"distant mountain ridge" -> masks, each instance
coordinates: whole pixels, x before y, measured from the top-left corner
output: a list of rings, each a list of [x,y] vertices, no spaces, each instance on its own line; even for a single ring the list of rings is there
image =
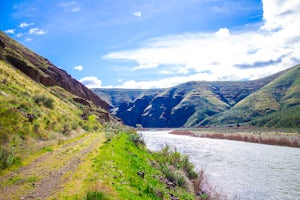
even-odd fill
[[[171,88],[154,90],[136,90],[108,89],[92,89],[95,93],[106,97],[112,109],[113,114],[122,119],[125,124],[132,126],[140,124],[144,127],[194,127],[212,125],[230,125],[240,123],[251,123],[258,126],[274,126],[274,124],[263,123],[262,117],[272,114],[278,118],[287,109],[292,107],[296,108],[295,112],[299,111],[297,106],[300,106],[300,84],[299,75],[300,65],[261,79],[250,81],[216,82],[208,82],[198,81],[185,83]],[[295,122],[286,124],[287,127],[300,125],[300,114],[294,114],[293,120],[287,119]],[[282,124],[279,126],[286,126]]]

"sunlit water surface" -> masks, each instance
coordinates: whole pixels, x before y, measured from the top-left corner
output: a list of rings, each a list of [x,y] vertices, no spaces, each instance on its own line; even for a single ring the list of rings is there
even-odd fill
[[[300,148],[293,148],[267,145],[225,140],[202,138],[198,138],[186,136],[181,136],[168,134],[168,131],[139,131],[143,136],[147,146],[150,150],[157,151],[164,147],[167,144],[172,147],[176,147],[178,152],[188,155],[190,159],[198,170],[203,168],[208,176],[210,184],[215,186],[217,191],[226,194],[230,199],[237,197],[240,199],[257,199],[300,200]]]

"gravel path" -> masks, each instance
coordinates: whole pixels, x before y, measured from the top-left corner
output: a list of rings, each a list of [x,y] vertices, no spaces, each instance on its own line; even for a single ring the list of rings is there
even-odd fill
[[[0,178],[0,200],[15,199],[46,199],[48,197],[61,190],[63,186],[68,180],[68,179],[77,168],[87,154],[100,146],[103,141],[103,134],[86,134],[85,137],[61,147],[55,151],[46,153],[34,160],[29,164]]]

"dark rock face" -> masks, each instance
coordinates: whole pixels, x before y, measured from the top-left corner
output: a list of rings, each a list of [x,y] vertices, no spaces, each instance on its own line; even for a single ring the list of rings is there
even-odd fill
[[[117,110],[117,112],[115,113],[117,117],[121,118],[124,122],[126,124],[130,126],[136,126],[136,124],[144,124],[142,115],[144,111],[149,104],[152,97],[146,96],[143,97],[138,99],[137,98],[135,102],[131,103],[121,103]],[[125,122],[124,120],[125,118]]]
[[[91,107],[90,103],[85,100],[81,98],[73,98],[74,101],[89,107]]]
[[[41,83],[46,86],[59,86],[63,88],[73,94],[84,99],[91,101],[96,105],[101,107],[106,110],[109,110],[109,105],[85,86],[78,81],[72,78],[68,73],[63,70],[58,68],[48,60],[38,55],[21,45],[16,42],[4,34],[5,33],[0,32],[0,59],[5,60],[18,69],[27,75],[34,80]]]
[[[0,47],[4,48],[5,47],[5,43],[1,40],[0,41]]]

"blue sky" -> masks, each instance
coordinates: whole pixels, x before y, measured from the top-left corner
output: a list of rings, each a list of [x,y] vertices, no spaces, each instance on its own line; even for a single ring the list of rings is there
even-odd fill
[[[47,58],[57,66],[65,70],[75,78],[89,87],[150,88],[169,87],[188,81],[249,80],[260,78],[290,67],[300,63],[300,2],[295,0],[200,0],[76,0],[26,0],[1,1],[0,14],[0,29],[13,38],[39,54]]]

